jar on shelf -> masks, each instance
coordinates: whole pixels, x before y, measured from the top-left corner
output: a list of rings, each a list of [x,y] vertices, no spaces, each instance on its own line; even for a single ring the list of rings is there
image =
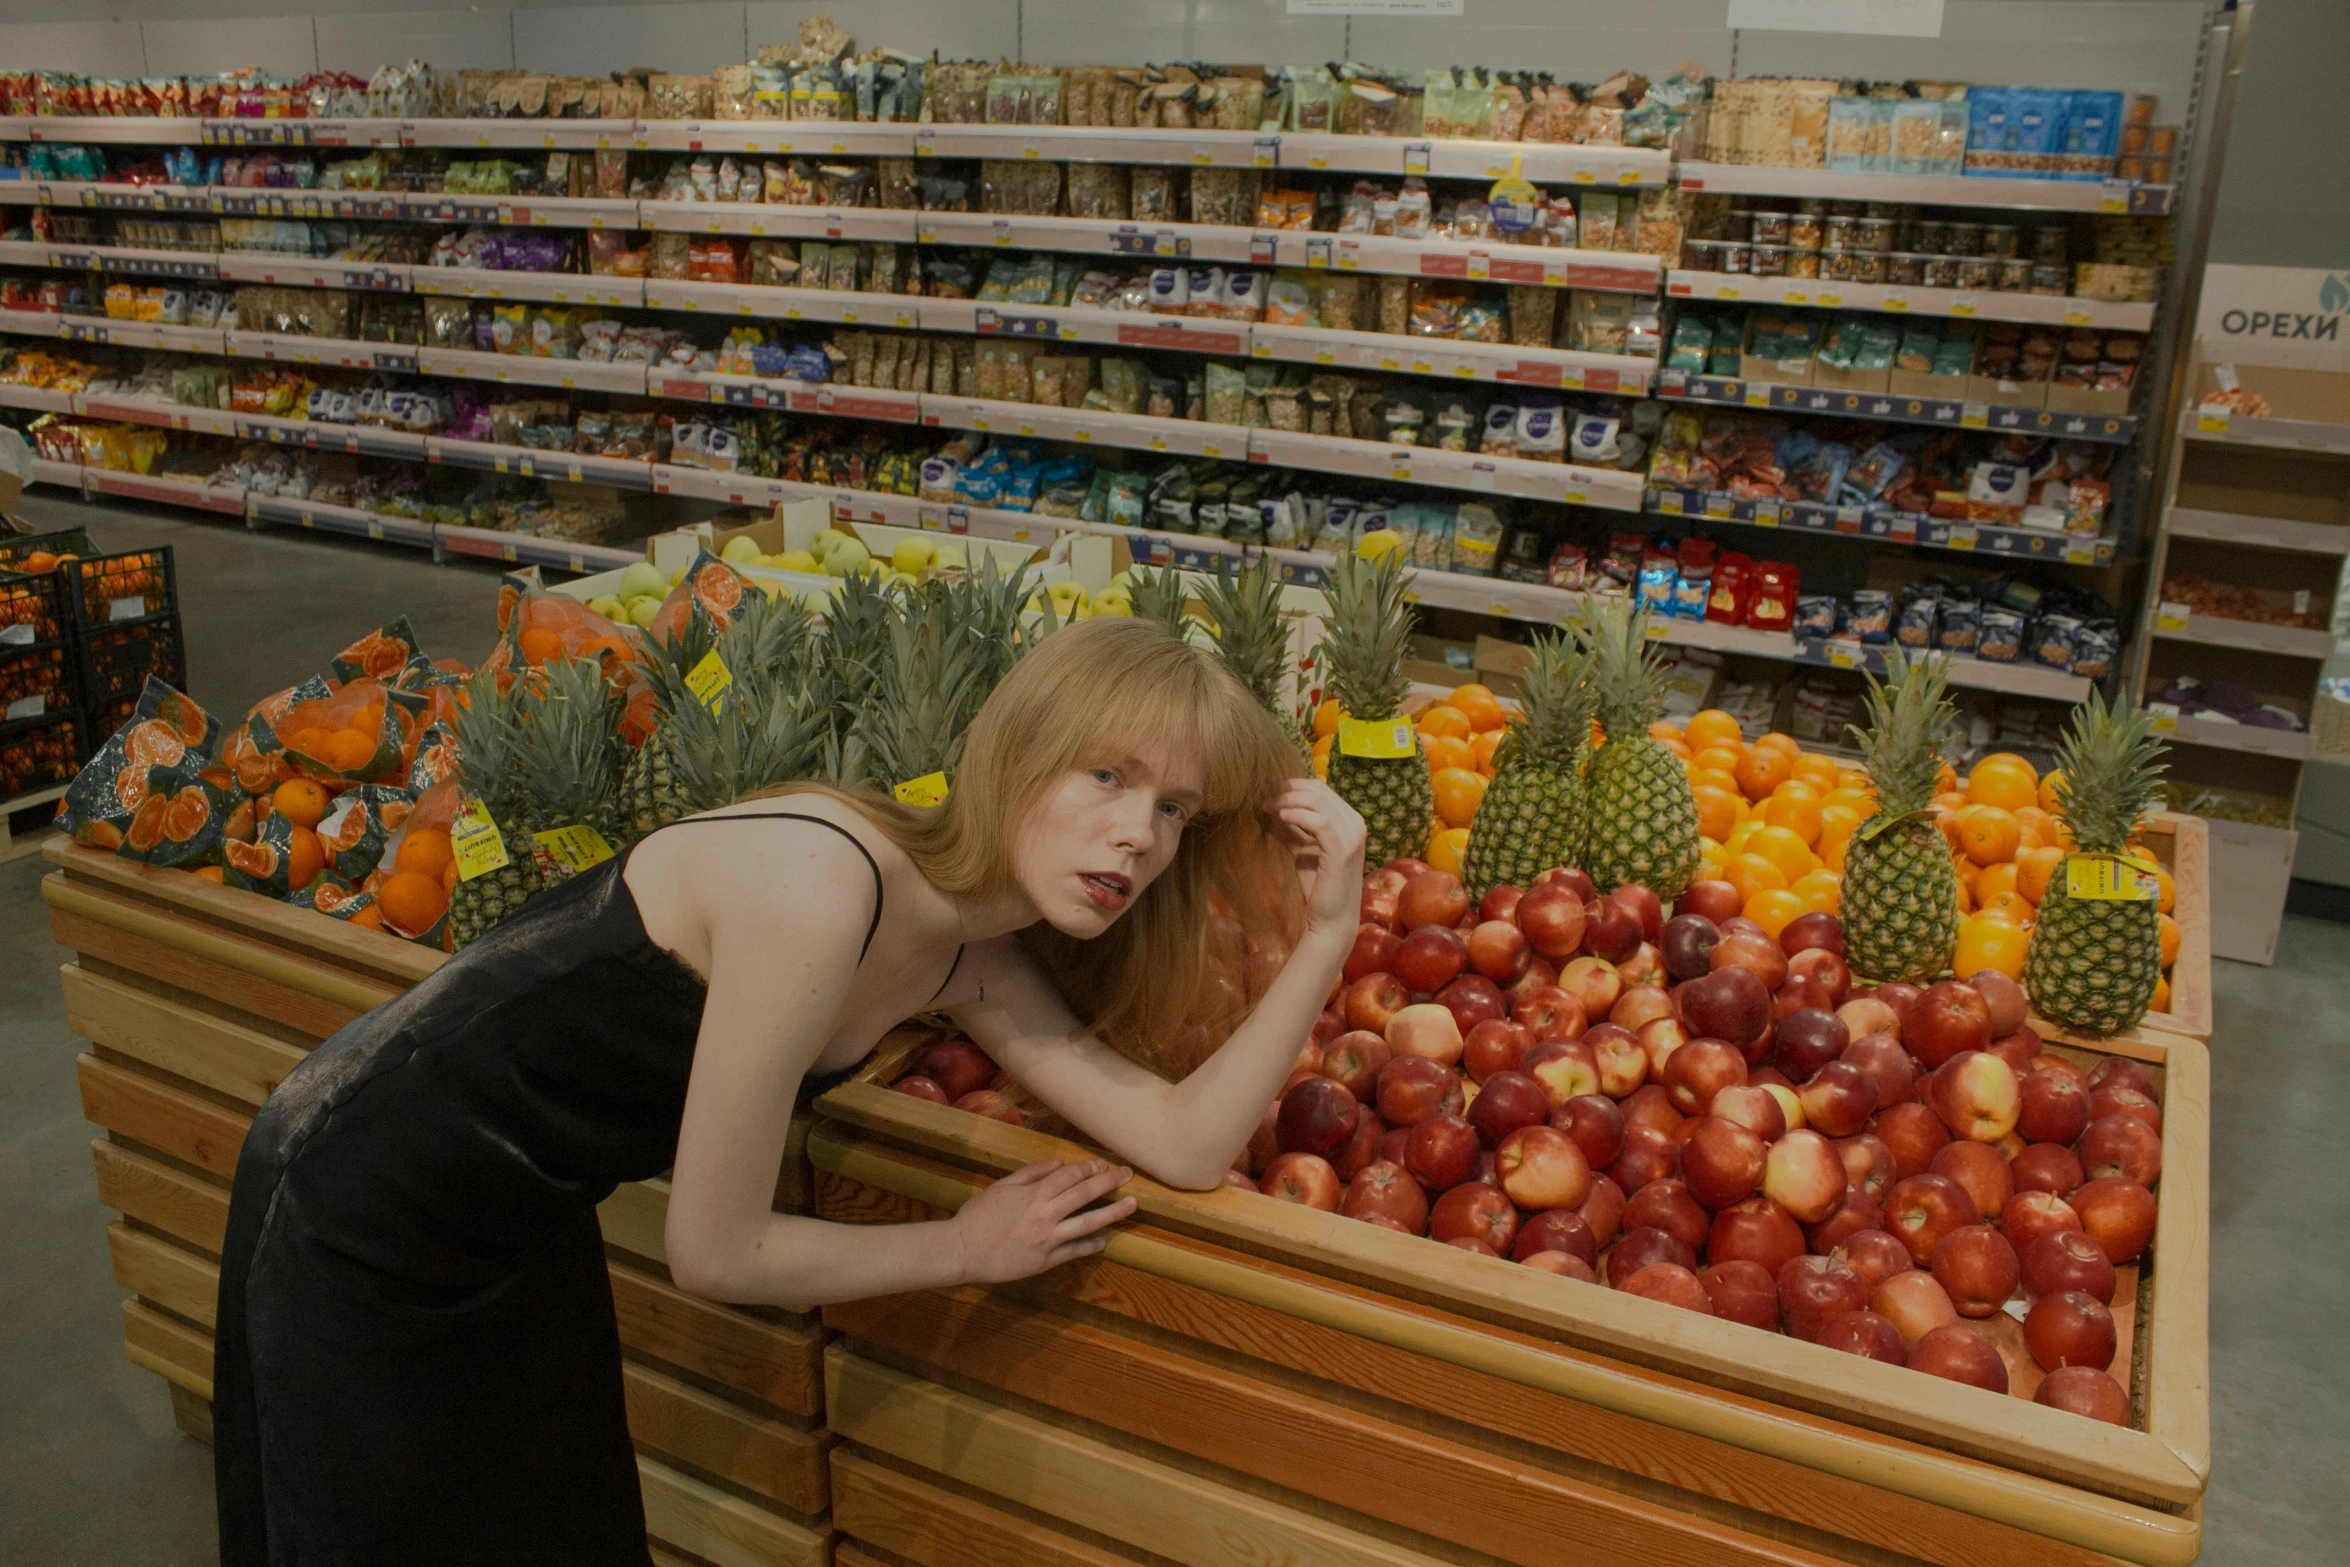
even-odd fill
[[[1994,288],[1996,284],[1998,263],[1990,259],[1974,256],[1963,256],[1958,259],[1956,286],[1962,289],[1985,290]]]
[[[1949,289],[1957,287],[1964,258],[1947,254],[1931,254],[1923,257],[1921,281],[1925,287]]]
[[[1719,272],[1721,268],[1721,258],[1722,242],[1707,240],[1689,240],[1684,243],[1682,262],[1684,269],[1697,272]]]
[[[1875,284],[1885,282],[1887,257],[1884,253],[1872,251],[1857,251],[1851,253],[1853,265],[1851,280],[1857,283]]]
[[[1964,221],[1953,221],[1948,224],[1947,253],[1960,256],[1976,256],[1982,253],[1983,224]]]
[[[1821,275],[1821,252],[1815,248],[1789,246],[1786,252],[1786,276],[1792,278],[1815,279]]]
[[[1834,249],[1822,251],[1820,276],[1826,281],[1849,282],[1854,281],[1855,261],[1859,253],[1849,250]]]
[[[2069,232],[2063,225],[2042,225],[2033,228],[2031,255],[2035,263],[2062,267],[2068,262]]]
[[[1985,224],[1982,229],[1981,255],[1995,259],[2011,259],[2018,256],[2020,244],[2020,228],[2012,224]]]
[[[1749,266],[1750,274],[1759,277],[1782,277],[1788,275],[1789,246],[1757,242],[1750,248]]]
[[[1849,216],[1831,215],[1824,220],[1823,237],[1823,248],[1829,250],[1849,250],[1857,248],[1856,225],[1858,220]]]
[[[2029,288],[2030,293],[2042,295],[2063,296],[2068,292],[2068,270],[2064,265],[2036,262],[2031,265]]]
[[[1786,233],[1786,243],[1801,248],[1816,250],[1821,247],[1823,235],[1823,218],[1817,211],[1799,211],[1791,216]],[[1817,206],[1816,202],[1806,205]]]
[[[1916,286],[1924,284],[1925,255],[1913,252],[1892,252],[1885,257],[1885,281],[1891,284]]]
[[[2024,292],[2030,288],[2033,266],[2030,261],[2019,258],[2000,259],[1996,264],[1997,271],[1994,287],[2003,292]]]
[[[1949,223],[1940,218],[1919,218],[1911,225],[1908,248],[1924,254],[1937,254],[1948,251]]]
[[[1752,247],[1750,243],[1733,239],[1720,243],[1720,271],[1726,274],[1744,274],[1749,273]]]
[[[1895,224],[1892,218],[1871,216],[1859,219],[1855,225],[1856,246],[1863,251],[1881,254],[1891,251]]]
[[[1754,237],[1756,210],[1750,207],[1733,207],[1727,215],[1726,237],[1732,240],[1749,241]]]
[[[1751,238],[1760,245],[1783,246],[1789,242],[1790,215],[1784,212],[1757,210],[1753,215]]]

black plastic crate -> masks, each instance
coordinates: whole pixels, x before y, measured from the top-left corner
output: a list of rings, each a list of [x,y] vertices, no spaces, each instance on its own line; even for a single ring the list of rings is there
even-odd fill
[[[0,645],[0,722],[10,722],[65,711],[77,711],[82,705],[79,667],[72,644],[62,639],[25,645]]]
[[[98,547],[85,530],[78,527],[31,535],[0,534],[0,571],[19,572],[24,570],[30,557],[40,554],[86,557],[100,554]]]
[[[78,624],[70,605],[66,575],[62,569],[39,574],[0,573],[0,652],[28,647],[35,644],[67,641]]]
[[[80,711],[85,733],[93,752],[134,718],[138,697],[134,694],[97,703],[84,703]]]
[[[135,703],[149,674],[183,690],[187,679],[185,654],[179,615],[167,613],[114,625],[100,625],[84,631],[77,640],[79,653],[78,686],[85,707],[95,721],[99,710],[126,698]]]
[[[71,710],[0,725],[0,803],[69,783],[92,752],[80,716]]]
[[[84,631],[178,612],[175,568],[171,546],[157,548],[97,555],[66,562],[60,569],[65,581],[68,604]]]

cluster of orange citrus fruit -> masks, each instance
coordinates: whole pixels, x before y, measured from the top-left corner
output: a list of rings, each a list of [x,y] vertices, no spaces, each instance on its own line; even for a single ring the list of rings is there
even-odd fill
[[[402,832],[395,855],[366,878],[359,890],[374,893],[374,902],[350,916],[350,923],[412,938],[430,930],[447,908],[457,875],[451,837],[448,830],[418,825]],[[316,831],[333,805],[334,793],[316,780],[295,777],[280,784],[266,798],[267,814],[285,817],[289,823],[289,887],[308,887],[325,865],[325,848]]]
[[[1494,757],[1515,711],[1484,684],[1470,683],[1454,688],[1442,702],[1426,706],[1412,720],[1418,743],[1429,766],[1437,818],[1426,857],[1431,866],[1457,874],[1473,818],[1494,775]],[[1317,776],[1326,776],[1328,756],[1336,736],[1340,712],[1334,699],[1320,705],[1314,716],[1313,761]]]

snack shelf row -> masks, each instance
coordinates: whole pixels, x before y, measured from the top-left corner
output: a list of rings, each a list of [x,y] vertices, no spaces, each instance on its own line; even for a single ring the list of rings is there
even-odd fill
[[[1939,519],[1878,504],[1834,505],[1814,502],[1740,497],[1727,492],[1693,488],[1651,486],[1645,493],[1645,510],[1662,515],[1689,516],[1766,528],[1784,528],[1966,552],[1978,552],[2086,566],[2107,566],[2114,558],[2118,541],[2089,532],[2060,532],[2022,527]]]
[[[1942,428],[2008,432],[2119,445],[2135,439],[2138,421],[2134,417],[1888,392],[1855,391],[1696,374],[1685,369],[1661,368],[1657,373],[1657,396],[1667,400],[1844,417]]]
[[[1715,302],[1763,303],[1826,309],[1850,309],[2142,332],[2153,329],[2154,303],[2106,301],[2075,296],[1826,281],[1808,278],[1760,277],[1673,268],[1665,274],[1665,292],[1670,298]]]
[[[2155,216],[2171,212],[2174,187],[2127,180],[2041,180],[2001,177],[1897,174],[1684,161],[1674,166],[1677,183],[1685,190],[1718,194],[1871,201],[1928,205]]]
[[[0,205],[32,205],[96,210],[334,220],[377,219],[486,222],[514,226],[593,228],[639,228],[638,202],[620,198],[525,196],[383,190],[220,186],[0,179]]]

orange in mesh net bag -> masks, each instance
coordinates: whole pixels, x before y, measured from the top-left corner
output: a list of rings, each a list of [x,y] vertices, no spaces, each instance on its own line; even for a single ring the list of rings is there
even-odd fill
[[[425,697],[393,690],[372,678],[360,678],[331,693],[294,703],[273,726],[293,764],[303,772],[345,783],[398,781],[405,777],[406,753]]]

